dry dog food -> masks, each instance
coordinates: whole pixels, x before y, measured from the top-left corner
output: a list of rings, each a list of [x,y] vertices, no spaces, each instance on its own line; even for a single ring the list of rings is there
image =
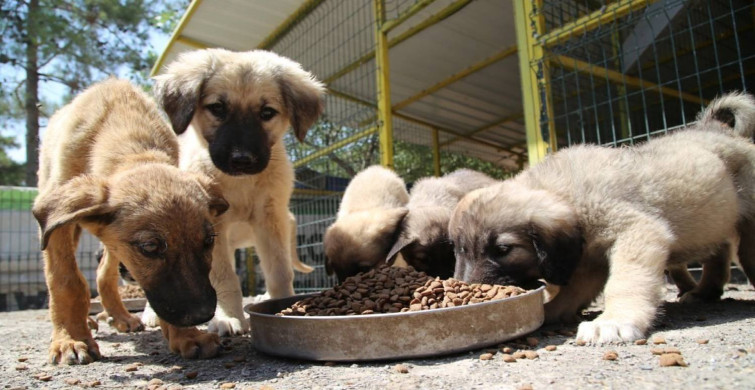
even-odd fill
[[[385,266],[344,279],[342,284],[323,292],[316,296],[303,299],[277,314],[287,316],[323,316],[405,312],[452,307],[506,298],[522,294],[526,290],[513,286],[503,286],[483,284],[468,284],[455,279],[442,280],[430,277],[423,272],[419,272],[411,268],[402,268]]]

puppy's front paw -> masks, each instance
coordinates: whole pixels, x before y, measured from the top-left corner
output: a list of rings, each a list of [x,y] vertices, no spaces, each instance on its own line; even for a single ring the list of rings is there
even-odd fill
[[[167,331],[163,330],[164,335],[168,340],[170,350],[174,353],[179,354],[186,359],[203,359],[215,357],[219,354],[221,347],[220,339],[218,335],[213,333],[206,333],[194,328],[180,328],[173,327]]]
[[[53,336],[49,350],[49,359],[50,363],[55,364],[64,363],[69,365],[78,364],[87,364],[102,358],[97,344],[91,337],[85,340],[75,340],[69,336]]]
[[[218,309],[214,318],[208,323],[208,331],[211,332],[216,333],[220,336],[224,337],[229,336],[240,335],[246,333],[250,330],[250,326],[249,322],[243,314],[241,314],[240,318],[227,316]]]
[[[688,304],[707,303],[719,301],[723,293],[723,290],[709,289],[702,289],[696,288],[681,295],[679,301],[684,304]]]
[[[110,316],[106,310],[97,315],[97,320],[106,320],[107,323],[122,333],[136,332],[144,330],[144,326],[139,318],[131,314],[127,314],[120,316]]]
[[[644,337],[644,331],[631,323],[607,319],[601,319],[600,317],[593,321],[583,322],[579,325],[577,335],[577,340],[581,340],[589,343],[596,344],[630,342]]]
[[[155,327],[159,326],[159,320],[156,314],[149,304],[147,303],[141,316],[141,321],[145,326],[150,327]]]

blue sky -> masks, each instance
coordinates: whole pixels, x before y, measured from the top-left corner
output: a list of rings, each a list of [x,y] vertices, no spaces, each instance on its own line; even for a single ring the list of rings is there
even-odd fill
[[[0,130],[3,136],[8,136],[13,135],[20,146],[19,148],[11,149],[7,150],[9,157],[16,161],[21,163],[26,161],[25,134],[26,130],[24,120],[19,120],[12,123],[6,123]],[[57,83],[49,82],[40,82],[40,97],[46,100],[60,103],[61,97],[65,95],[66,91],[65,87]],[[167,44],[169,39],[169,35],[156,32],[152,32],[149,45],[145,50],[152,49],[159,54],[163,51]],[[47,120],[45,118],[40,121],[40,137],[43,137]],[[2,67],[0,72],[5,72],[8,68]],[[22,79],[23,76],[19,76],[15,78]]]

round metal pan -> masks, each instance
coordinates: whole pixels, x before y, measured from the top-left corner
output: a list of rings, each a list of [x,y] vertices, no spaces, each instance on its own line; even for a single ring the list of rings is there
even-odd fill
[[[316,294],[301,295],[247,305],[244,309],[250,316],[253,344],[256,349],[275,356],[321,361],[363,361],[401,359],[434,356],[482,348],[522,336],[539,328],[544,321],[544,286],[515,297],[456,307],[410,312],[367,315],[333,316],[278,316],[274,315],[297,301]]]

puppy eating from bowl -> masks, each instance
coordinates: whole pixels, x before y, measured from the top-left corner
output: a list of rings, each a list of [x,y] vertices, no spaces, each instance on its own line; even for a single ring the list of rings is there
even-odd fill
[[[103,257],[97,271],[97,284],[104,307],[120,331],[141,331],[142,323],[125,309],[117,290],[119,262],[125,264],[142,289],[158,316],[171,350],[186,358],[211,357],[219,352],[220,344],[217,335],[203,333],[192,327],[211,319],[216,305],[216,295],[209,278],[212,250],[216,233],[213,221],[229,207],[212,180],[205,175],[182,172],[178,167],[178,144],[175,136],[152,100],[127,81],[111,79],[94,85],[79,95],[51,118],[41,146],[39,170],[39,192],[32,209],[40,228],[40,238],[45,265],[45,275],[50,297],[50,312],[53,328],[48,358],[54,363],[86,364],[100,358],[99,348],[90,333],[87,323],[90,301],[87,283],[76,263],[75,252],[82,228],[99,238],[104,245]],[[182,216],[179,224],[174,216]]]
[[[457,256],[456,278],[469,282],[526,285],[540,278],[560,286],[560,293],[545,306],[546,322],[577,322],[578,314],[602,292],[605,299],[605,310],[595,320],[579,324],[577,338],[587,342],[600,343],[628,342],[643,337],[652,324],[662,297],[664,270],[670,264],[687,261],[687,254],[704,253],[711,258],[729,258],[731,236],[740,235],[739,260],[750,281],[755,281],[755,145],[730,131],[713,114],[704,116],[713,119],[633,147],[615,148],[584,145],[561,150],[512,179],[470,193],[461,200],[450,221],[449,231]],[[753,118],[739,117],[736,122],[753,123]],[[711,107],[722,109],[714,102]]]

